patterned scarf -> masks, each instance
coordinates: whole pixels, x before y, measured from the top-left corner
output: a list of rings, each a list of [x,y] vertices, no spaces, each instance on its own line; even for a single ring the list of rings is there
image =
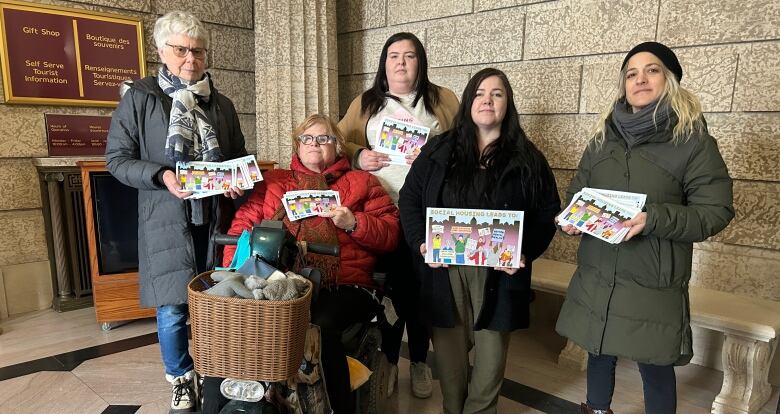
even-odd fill
[[[275,215],[274,219],[279,219],[283,216],[283,221],[290,232],[297,240],[332,245],[338,245],[338,235],[336,227],[330,219],[317,217],[313,217],[291,222],[285,214],[285,210],[282,206],[280,212]],[[300,263],[296,263],[296,271],[303,267],[312,267],[320,270],[322,274],[321,287],[328,289],[338,284],[337,276],[340,268],[340,257],[308,253],[302,259],[299,255]],[[314,175],[297,172],[292,172],[296,190],[329,190],[328,184],[336,179],[342,173],[330,174],[318,174]]]
[[[180,161],[200,160],[207,161],[222,161],[222,156],[215,130],[204,111],[198,104],[198,98],[208,103],[211,93],[209,75],[197,82],[187,82],[170,73],[166,66],[162,65],[158,72],[158,84],[165,93],[173,99],[165,147],[166,157],[173,162]]]

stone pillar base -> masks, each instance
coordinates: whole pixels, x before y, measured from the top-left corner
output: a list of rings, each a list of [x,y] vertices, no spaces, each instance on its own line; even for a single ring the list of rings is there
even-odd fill
[[[747,414],[758,413],[770,398],[772,390],[768,380],[768,373],[775,343],[770,343],[734,335],[726,334],[722,355],[724,374],[722,389],[716,397],[711,410],[712,414]]]
[[[586,370],[587,366],[588,353],[576,344],[570,340],[568,340],[566,345],[559,355],[558,360],[558,365],[561,367],[573,370],[580,371]]]
[[[66,298],[56,297],[53,299],[52,304],[53,309],[57,312],[65,312],[84,308],[93,306],[93,297],[90,295],[79,298],[71,297]]]

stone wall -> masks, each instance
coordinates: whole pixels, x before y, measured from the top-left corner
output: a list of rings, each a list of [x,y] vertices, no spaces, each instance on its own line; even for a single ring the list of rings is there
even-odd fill
[[[52,286],[43,215],[41,191],[32,158],[48,157],[43,113],[53,113],[109,115],[112,110],[97,108],[6,104],[0,94],[0,178],[0,224],[5,236],[0,246],[0,319],[16,314],[50,307],[52,297]],[[59,1],[33,1],[37,3],[119,14],[142,19],[146,40],[147,73],[154,73],[160,60],[153,45],[152,32],[154,21],[162,14],[177,9],[190,11],[204,21],[210,33],[209,67],[216,87],[234,101],[250,153],[255,151],[254,37],[253,0],[209,1],[179,0],[90,0],[81,2]]]
[[[415,32],[427,49],[431,80],[460,94],[470,76],[488,65],[505,70],[512,83],[523,126],[551,163],[561,192],[567,187],[598,114],[611,101],[617,79],[617,71],[627,51],[637,43],[654,40],[667,44],[677,53],[685,71],[683,84],[701,98],[710,132],[716,138],[734,181],[736,217],[724,232],[695,246],[692,284],[772,300],[780,300],[780,211],[776,207],[780,201],[780,22],[780,3],[772,0],[690,0],[686,1],[570,0],[549,1],[527,0],[456,0],[421,2],[409,0],[338,0],[340,110],[343,115],[351,100],[372,82],[383,43],[393,32],[405,31]],[[575,263],[578,239],[557,236],[545,257]]]

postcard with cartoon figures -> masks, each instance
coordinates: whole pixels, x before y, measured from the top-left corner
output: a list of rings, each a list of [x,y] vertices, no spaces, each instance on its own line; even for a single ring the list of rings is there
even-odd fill
[[[182,191],[197,192],[223,192],[233,186],[236,173],[236,169],[235,165],[222,163],[204,162],[177,162],[176,169],[177,180],[181,185]]]
[[[263,178],[254,155],[250,155],[224,162],[227,164],[232,164],[236,166],[236,175],[235,186],[244,190],[253,188],[255,183],[263,180]]]
[[[183,191],[194,193],[186,199],[197,199],[222,194],[231,187],[247,190],[253,188],[255,183],[263,180],[254,154],[222,162],[201,162],[197,161],[185,162],[176,162],[176,177]]]
[[[647,197],[643,194],[610,191],[588,188],[584,188],[579,192],[575,194],[571,202],[561,214],[558,220],[559,224],[563,226],[570,224],[579,230],[609,243],[616,244],[621,242],[630,229],[622,223],[636,216],[641,210]]]
[[[524,211],[465,209],[427,208],[426,221],[426,263],[435,263],[477,266],[519,268],[521,251]]]
[[[384,117],[378,130],[376,140],[377,144],[374,150],[389,155],[391,164],[406,165],[406,155],[419,154],[422,146],[426,143],[430,133],[430,128],[405,122],[389,117]]]
[[[282,202],[290,221],[294,221],[305,218],[315,216],[323,212],[330,211],[334,208],[341,205],[339,192],[330,190],[301,190],[299,191],[292,191],[286,192],[282,198]]]

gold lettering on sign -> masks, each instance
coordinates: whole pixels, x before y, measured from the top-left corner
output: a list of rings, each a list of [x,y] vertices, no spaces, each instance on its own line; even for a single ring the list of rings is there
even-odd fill
[[[99,35],[95,35],[88,33],[84,36],[87,40],[92,41],[92,45],[96,47],[115,49],[119,49],[121,50],[125,49],[125,45],[129,45],[131,43],[127,40],[122,38],[116,38],[107,36]]]
[[[59,31],[57,31],[45,28],[32,27],[28,26],[24,26],[22,29],[23,33],[31,35],[35,35],[55,37],[59,37],[61,35]]]

